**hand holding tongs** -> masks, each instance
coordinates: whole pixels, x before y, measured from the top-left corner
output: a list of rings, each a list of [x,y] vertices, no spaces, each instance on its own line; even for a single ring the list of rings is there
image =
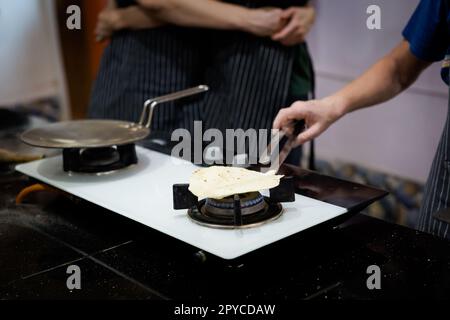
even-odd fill
[[[276,173],[284,162],[294,146],[294,142],[297,136],[306,129],[306,125],[304,120],[294,121],[294,127],[292,133],[288,133],[282,130],[281,130],[271,138],[271,140],[267,147],[260,157],[259,162],[262,166],[260,172],[266,173],[271,171]],[[274,152],[276,150],[280,151],[278,153]]]

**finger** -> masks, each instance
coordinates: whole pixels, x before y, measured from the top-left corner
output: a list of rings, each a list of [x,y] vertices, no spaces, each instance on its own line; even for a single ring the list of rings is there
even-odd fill
[[[295,13],[297,9],[298,8],[293,7],[289,7],[291,8],[288,8],[282,11],[280,16],[281,16],[282,19],[288,19],[292,17]]]
[[[285,46],[291,46],[299,44],[304,42],[305,40],[304,36],[302,35],[297,35],[286,38],[280,41],[281,44]]]
[[[291,137],[293,135],[294,129],[294,122],[291,121],[289,126],[283,126],[281,129],[281,131],[285,133],[288,137]]]
[[[103,37],[104,31],[103,27],[101,26],[97,26],[95,30],[95,35],[98,37]]]
[[[283,127],[287,127],[291,126],[292,119],[293,120],[301,120],[305,118],[307,113],[302,110],[303,109],[302,105],[298,104],[295,104],[289,108],[287,108],[280,110],[274,121],[274,128],[277,129],[282,129]]]
[[[280,41],[287,37],[290,34],[295,31],[296,27],[297,27],[296,22],[296,21],[292,19],[284,28],[272,36],[272,40],[276,41]]]
[[[276,129],[281,129],[284,127],[289,127],[291,124],[292,120],[301,120],[305,118],[306,116],[306,111],[304,110],[305,104],[301,102],[296,102],[298,103],[294,103],[291,107],[282,109],[279,112],[274,121],[273,127]]]
[[[105,29],[103,25],[97,25],[96,30],[95,28],[95,33],[96,41],[99,42],[103,41],[106,37],[106,33]]]
[[[320,127],[321,126],[317,123],[315,124],[299,134],[295,140],[295,144],[297,145],[301,145],[307,142],[312,140],[317,137],[321,132]]]
[[[96,33],[96,40],[100,42],[107,38],[111,36],[112,33],[110,28],[108,26],[104,25],[99,25],[99,26],[96,30],[95,35]]]
[[[287,37],[293,32],[295,31],[296,25],[295,21],[291,20],[283,29],[276,33],[272,36],[272,40],[277,41],[281,41]]]
[[[103,42],[106,38],[104,36],[100,35],[96,35],[95,40],[97,42]]]
[[[107,28],[106,24],[104,23],[98,23],[96,27],[95,32],[98,34],[103,34]]]
[[[293,45],[301,43],[304,41],[306,34],[306,28],[302,26],[297,24],[297,25],[296,29],[283,39],[282,39],[278,41],[284,45]]]
[[[273,123],[273,127],[274,129],[283,130],[284,127],[286,127],[289,121],[288,119],[290,118],[289,115],[292,112],[288,109],[290,108],[284,108],[279,111]]]

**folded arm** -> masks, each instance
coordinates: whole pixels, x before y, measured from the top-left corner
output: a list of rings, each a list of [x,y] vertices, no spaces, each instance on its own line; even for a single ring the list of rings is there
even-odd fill
[[[187,27],[193,27],[230,30],[238,30],[251,33],[260,36],[270,36],[281,29],[286,24],[286,20],[282,16],[282,10],[277,8],[272,8],[250,9],[246,7],[222,2],[214,0],[137,0],[139,6],[133,6],[119,9],[115,7],[115,2],[110,0],[108,6],[100,13],[97,30],[97,35],[101,38],[105,38],[110,36],[114,32],[121,29],[143,29],[156,27],[167,23]]]
[[[169,23],[182,26],[232,30],[241,30],[264,35],[270,35],[281,26],[281,10],[264,10],[259,14],[268,13],[264,16],[259,17],[253,14],[255,11],[245,7],[213,0],[138,0],[139,5],[145,8],[159,19]],[[263,30],[264,25],[266,30]]]
[[[277,8],[268,8],[252,9],[242,6],[225,3],[215,0],[138,0],[138,3],[149,10],[159,19],[175,25],[195,27],[200,27],[216,29],[238,30],[248,32],[260,36],[272,36],[273,40],[278,41],[285,45],[294,45],[303,42],[306,35],[309,31],[313,24],[315,19],[315,8],[310,4],[304,7],[291,7],[285,10]]]
[[[137,0],[138,5],[120,9],[116,8],[114,0],[109,0],[109,5],[100,14],[96,33],[100,40],[110,36],[116,31],[122,29],[141,29],[152,28],[167,24],[172,24],[187,27],[193,27],[228,30],[239,30],[259,36],[271,36],[273,40],[285,45],[295,45],[304,41],[306,36],[314,22],[315,16],[315,9],[310,5],[303,7],[291,7],[285,10],[277,8],[262,8],[252,9],[242,6],[221,2],[217,0]]]
[[[138,30],[141,29],[154,28],[165,24],[165,22],[158,19],[145,9],[139,6],[132,6],[124,8],[117,8],[115,0],[108,0],[106,7],[101,11],[98,17],[97,24],[95,32],[98,40],[102,40],[111,36],[115,32],[119,30],[126,29]]]

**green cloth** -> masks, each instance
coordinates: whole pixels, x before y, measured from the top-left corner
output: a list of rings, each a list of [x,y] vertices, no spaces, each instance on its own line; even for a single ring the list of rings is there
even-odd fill
[[[295,47],[295,54],[292,73],[290,87],[290,94],[295,97],[301,97],[308,96],[312,89],[312,82],[313,78],[312,69],[312,64],[311,60],[306,44],[301,44]]]

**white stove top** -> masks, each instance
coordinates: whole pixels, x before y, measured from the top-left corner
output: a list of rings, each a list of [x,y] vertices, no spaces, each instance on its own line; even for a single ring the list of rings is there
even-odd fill
[[[189,219],[186,210],[173,210],[172,185],[179,183],[188,183],[191,174],[197,167],[188,162],[182,161],[160,153],[137,147],[139,161],[137,165],[108,175],[98,176],[79,174],[69,174],[63,171],[61,156],[41,160],[17,166],[16,170],[36,179],[148,226],[224,259],[233,259],[274,242],[346,213],[347,209],[296,194],[296,201],[292,203],[283,203],[284,213],[279,219],[259,227],[248,229],[230,230],[214,229],[198,225]]]

